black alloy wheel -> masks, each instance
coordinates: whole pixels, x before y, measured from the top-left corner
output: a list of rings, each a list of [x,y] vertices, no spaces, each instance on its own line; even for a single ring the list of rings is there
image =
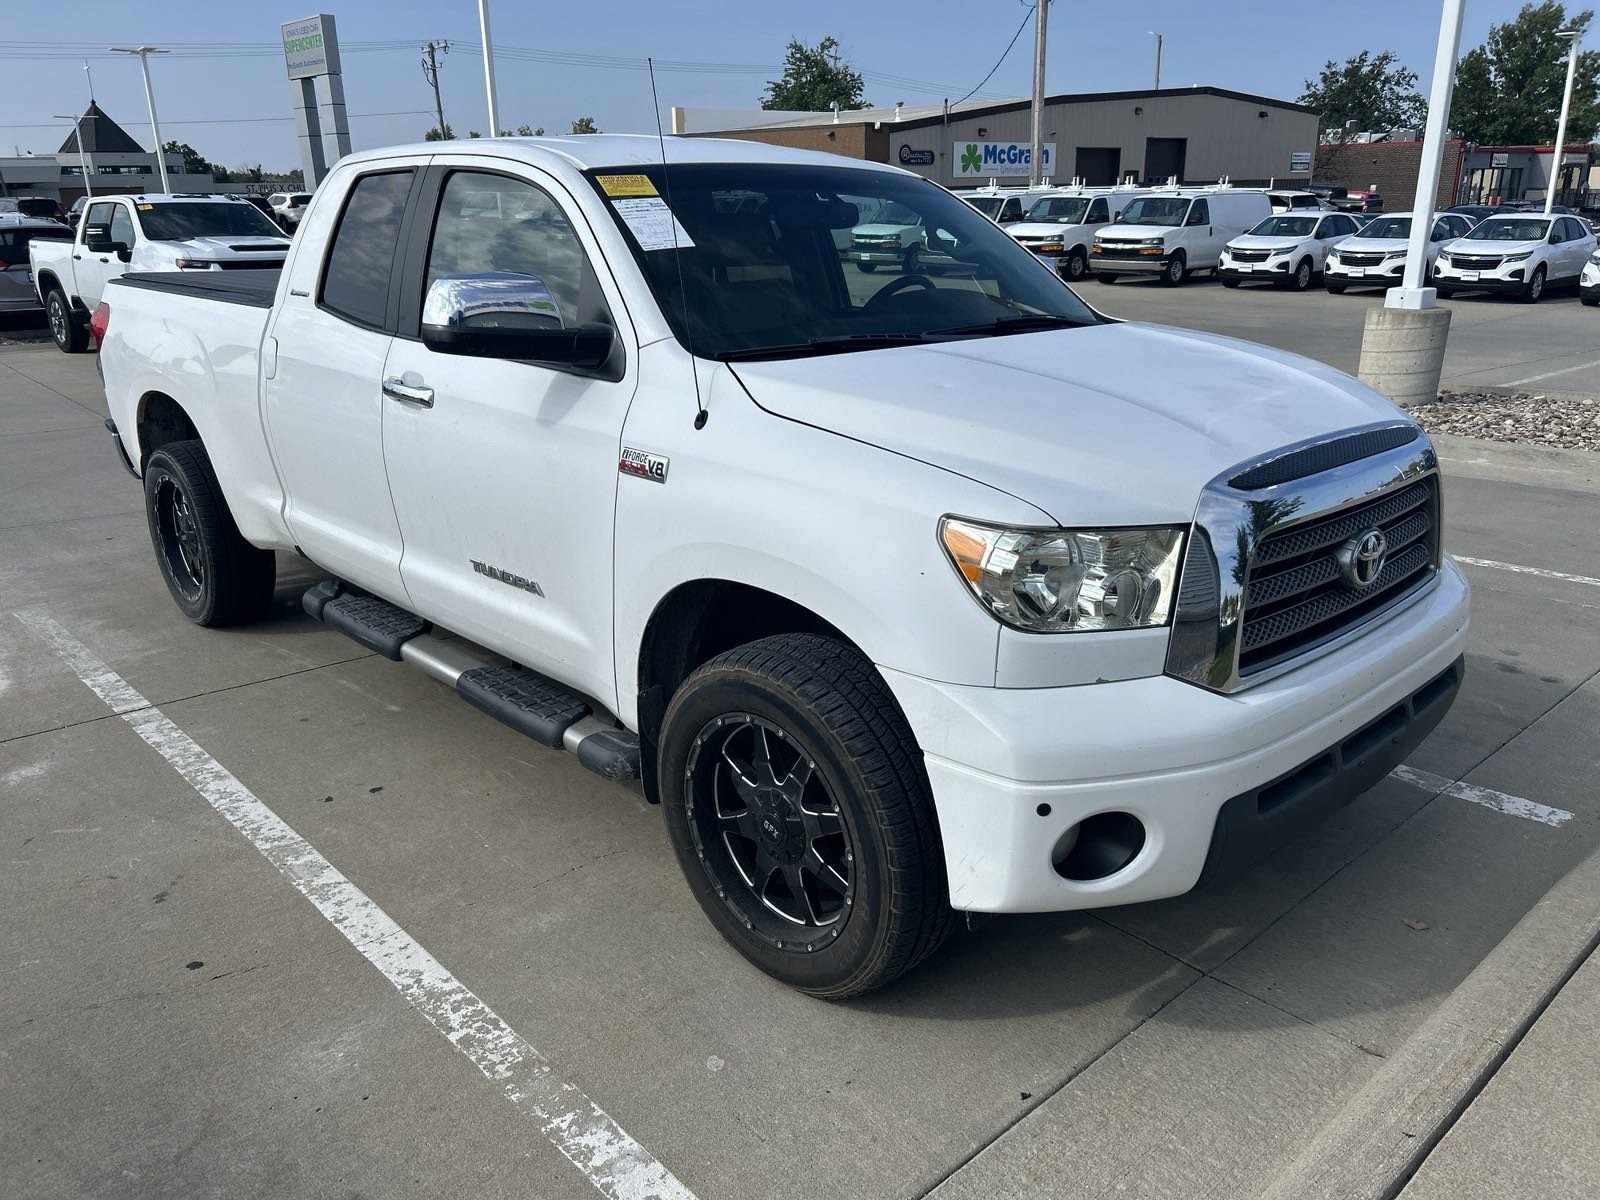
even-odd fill
[[[154,479],[151,501],[151,517],[156,543],[162,558],[162,567],[168,579],[186,601],[198,604],[205,586],[206,573],[198,525],[181,482],[168,471],[158,470]]]

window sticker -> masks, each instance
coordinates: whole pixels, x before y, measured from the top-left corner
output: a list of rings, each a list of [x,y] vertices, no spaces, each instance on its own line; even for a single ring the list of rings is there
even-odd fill
[[[663,200],[656,196],[612,199],[611,203],[645,252],[676,248],[692,248],[695,244]]]
[[[608,197],[626,197],[655,196],[659,194],[648,176],[641,174],[629,174],[625,175],[602,175],[595,178]]]

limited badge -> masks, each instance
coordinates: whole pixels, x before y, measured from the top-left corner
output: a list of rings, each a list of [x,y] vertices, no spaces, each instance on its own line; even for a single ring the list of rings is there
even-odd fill
[[[665,484],[669,463],[668,457],[628,447],[623,447],[618,468],[620,473]]]

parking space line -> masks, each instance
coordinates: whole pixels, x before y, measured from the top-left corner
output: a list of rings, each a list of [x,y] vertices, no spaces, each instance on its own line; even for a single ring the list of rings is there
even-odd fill
[[[1457,555],[1452,555],[1456,562],[1486,568],[1496,569],[1600,587],[1600,578],[1586,576],[1545,569]]]
[[[1584,370],[1600,366],[1600,359],[1596,361],[1551,371],[1507,383],[1499,386],[1508,387],[1516,387],[1537,382],[1560,375]]]
[[[1459,781],[1453,781],[1435,774],[1401,765],[1391,771],[1391,777],[1436,794],[1444,794],[1512,816],[1530,820],[1558,828],[1572,819],[1574,814],[1568,810],[1552,807],[1487,788]]]
[[[615,1200],[694,1200],[693,1193],[580,1090],[556,1077],[548,1061],[336,868],[216,760],[75,637],[47,615],[22,612],[15,617],[48,644],[85,684],[149,744],[220,814],[238,829],[392,985],[499,1089],[602,1194]]]

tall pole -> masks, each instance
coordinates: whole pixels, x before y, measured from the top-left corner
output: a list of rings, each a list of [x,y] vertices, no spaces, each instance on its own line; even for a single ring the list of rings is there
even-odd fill
[[[1154,89],[1159,91],[1161,84],[1161,72],[1163,41],[1163,34],[1156,31],[1150,31],[1156,40],[1154,80]]]
[[[170,193],[171,190],[154,99],[148,63],[148,56],[153,53],[166,53],[166,51],[146,45],[133,48],[123,48],[113,47],[112,51],[136,55],[140,60],[155,148],[155,157],[163,193]]]
[[[1557,184],[1563,173],[1565,136],[1573,90],[1576,62],[1582,29],[1570,29],[1557,32],[1557,37],[1566,39],[1569,43],[1568,69],[1551,169],[1543,213],[1547,217],[1551,215],[1555,201]]]
[[[424,73],[432,87],[436,107],[437,127],[441,138],[449,138],[449,132],[446,125],[442,107],[442,100],[439,82],[439,73],[437,54],[441,52],[447,53],[449,48],[448,42],[436,43],[430,40],[423,47],[425,57],[422,64]]]
[[[500,128],[498,116],[497,92],[494,71],[493,53],[488,6],[488,0],[478,0],[478,5],[489,124],[489,137],[499,136]]]
[[[1418,178],[1403,284],[1386,292],[1385,306],[1389,308],[1422,309],[1435,307],[1435,290],[1426,286],[1427,249],[1430,237],[1452,95],[1464,4],[1464,0],[1444,0]]]
[[[76,118],[69,115],[56,114],[56,118],[67,120],[71,123],[74,138],[77,143],[80,162],[80,167],[84,180],[85,198],[92,197],[91,178],[88,159],[85,151],[82,127],[82,121],[93,117]]]
[[[1032,183],[1037,185],[1044,179],[1043,144],[1047,12],[1049,0],[1035,0],[1036,28],[1033,85],[1030,170]]]

